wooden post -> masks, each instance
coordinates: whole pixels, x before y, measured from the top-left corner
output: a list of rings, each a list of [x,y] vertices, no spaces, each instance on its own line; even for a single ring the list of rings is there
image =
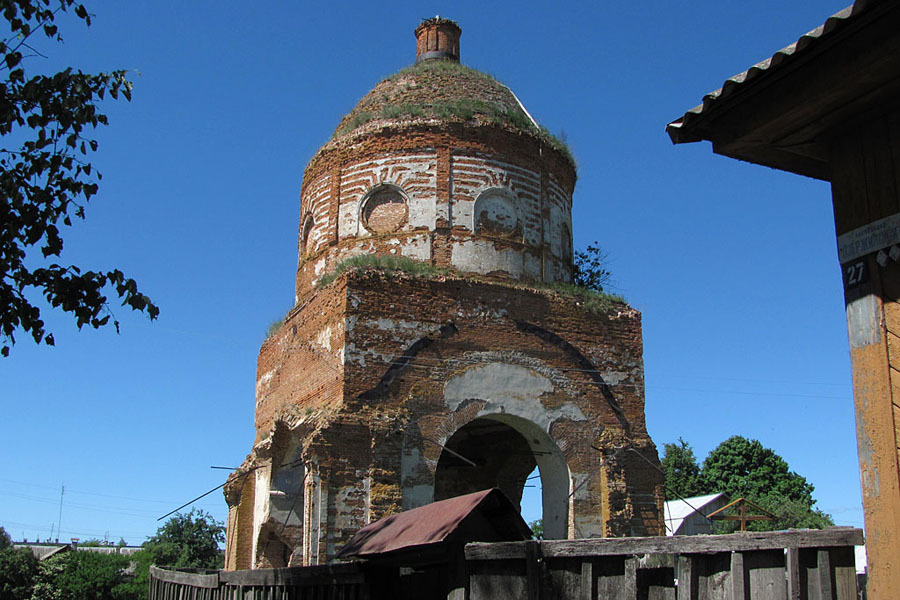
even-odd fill
[[[899,338],[895,335],[900,329],[900,268],[891,258],[878,264],[876,247],[867,245],[878,236],[874,223],[900,213],[900,116],[894,115],[874,119],[867,127],[857,127],[831,144],[832,192],[836,230],[838,237],[841,257],[853,377],[857,438],[867,537],[866,543],[870,572],[869,592],[871,600],[888,600],[895,597],[900,581],[900,467],[897,432],[900,421],[900,365]],[[851,252],[854,246],[864,245],[863,254]]]
[[[745,583],[744,555],[740,552],[733,552],[731,555],[731,567],[730,571],[731,583],[731,600],[749,600]],[[743,509],[743,505],[740,507]]]
[[[593,600],[594,596],[594,589],[593,561],[589,558],[585,558],[581,564],[581,571],[580,600]]]
[[[542,564],[542,557],[540,549],[540,542],[536,541],[527,541],[525,545],[526,575],[527,583],[528,600],[541,600],[542,596],[542,579],[541,574]]]
[[[787,572],[788,600],[801,600],[799,552],[799,548],[794,547],[788,549],[786,558],[787,562]]]
[[[633,557],[632,557],[625,560],[625,579],[623,589],[622,598],[629,600],[637,600],[637,569],[638,559]]]
[[[699,592],[697,588],[698,572],[698,558],[694,555],[679,555],[677,576],[678,582],[677,596],[678,600],[697,600],[699,597]]]

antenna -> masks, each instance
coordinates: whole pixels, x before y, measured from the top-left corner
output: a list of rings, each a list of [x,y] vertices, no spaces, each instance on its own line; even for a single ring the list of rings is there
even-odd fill
[[[59,536],[61,533],[61,520],[63,503],[64,489],[64,484],[62,484],[61,489],[60,504],[58,522],[56,542],[60,541],[59,540]],[[52,538],[52,533],[51,536]]]

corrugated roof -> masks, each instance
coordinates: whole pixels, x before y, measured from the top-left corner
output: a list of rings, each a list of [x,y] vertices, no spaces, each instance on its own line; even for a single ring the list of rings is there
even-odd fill
[[[494,541],[498,528],[504,541],[516,541],[530,538],[530,530],[508,498],[500,490],[495,488],[436,502],[381,519],[362,528],[336,556],[340,558],[377,555],[404,549],[441,543],[452,537],[469,517],[480,512],[494,527],[494,531],[487,532],[483,539],[467,539],[462,541]]]
[[[749,82],[777,70],[780,66],[793,60],[834,32],[842,28],[850,20],[863,12],[870,6],[876,4],[878,0],[857,0],[854,4],[840,11],[827,19],[824,24],[800,37],[798,41],[776,52],[773,56],[726,80],[722,87],[705,95],[701,104],[689,110],[680,118],[668,124],[666,130],[675,144],[699,141],[704,138],[690,131],[692,123],[708,112],[719,103],[740,90]]]

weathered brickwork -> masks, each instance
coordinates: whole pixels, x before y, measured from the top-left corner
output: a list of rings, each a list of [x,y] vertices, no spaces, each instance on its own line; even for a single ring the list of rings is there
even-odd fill
[[[296,305],[259,351],[256,389],[256,438],[250,455],[225,488],[228,512],[227,568],[267,567],[326,563],[359,528],[386,515],[482,488],[499,487],[518,505],[527,478],[537,466],[541,475],[544,534],[551,538],[661,534],[662,479],[656,450],[646,431],[640,314],[625,304],[610,304],[606,310],[588,309],[579,298],[548,290],[545,284],[570,282],[573,273],[571,219],[575,174],[573,162],[536,127],[510,90],[484,74],[433,62],[434,57],[458,57],[459,27],[445,19],[432,19],[417,28],[420,65],[380,82],[339,125],[335,135],[308,164],[301,185]],[[369,267],[332,276],[343,260],[360,255],[402,256],[448,270],[421,277]]]
[[[260,447],[283,464],[295,460],[298,464],[273,470],[272,482],[305,473],[303,495],[290,518],[304,525],[291,537],[265,523],[280,523],[264,505],[258,508],[256,566],[283,564],[270,557],[295,554],[295,562],[318,563],[330,557],[355,531],[375,518],[478,487],[500,486],[517,503],[526,477],[537,464],[543,478],[545,530],[553,537],[656,534],[662,530],[659,514],[662,492],[656,453],[645,426],[639,313],[623,304],[602,315],[588,312],[574,299],[552,293],[456,278],[429,280],[372,271],[346,275],[318,293],[343,306],[342,384],[332,386],[326,410],[314,390],[298,416],[292,381],[278,379],[288,390],[269,383],[267,403],[278,397],[284,406],[267,405],[267,414],[281,415],[291,451],[276,451],[278,432],[260,438]],[[322,310],[312,302],[287,320],[277,338],[288,339],[294,323],[322,324],[334,318],[303,314]],[[474,468],[443,449],[448,448],[479,465]],[[254,483],[257,499],[263,486],[258,478]]]
[[[405,128],[401,132],[379,131],[376,145],[353,134],[325,146],[308,166],[301,194],[301,228],[300,259],[297,278],[297,300],[312,292],[318,279],[348,257],[363,254],[387,254],[403,256],[462,271],[525,281],[566,282],[571,280],[571,199],[575,178],[570,164],[533,141],[498,127],[480,127],[481,137],[472,140],[470,134],[454,136],[445,127]],[[512,235],[483,230],[476,232],[474,209],[480,195],[493,190],[503,190],[511,199],[517,222]],[[387,186],[396,190],[406,199],[405,217],[400,225],[383,230],[365,225],[366,201]],[[341,185],[329,185],[336,172]],[[523,152],[523,146],[534,153],[530,156]]]

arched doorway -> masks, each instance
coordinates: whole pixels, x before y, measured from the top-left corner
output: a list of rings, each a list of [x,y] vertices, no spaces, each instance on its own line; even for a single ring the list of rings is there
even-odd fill
[[[548,434],[536,424],[524,418],[501,413],[476,418],[460,428],[446,440],[435,470],[434,483],[434,501],[440,500],[497,486],[518,506],[528,477],[537,466],[540,473],[542,486],[542,516],[544,523],[544,536],[548,539],[563,539],[567,537],[570,480],[568,467],[558,446]]]

